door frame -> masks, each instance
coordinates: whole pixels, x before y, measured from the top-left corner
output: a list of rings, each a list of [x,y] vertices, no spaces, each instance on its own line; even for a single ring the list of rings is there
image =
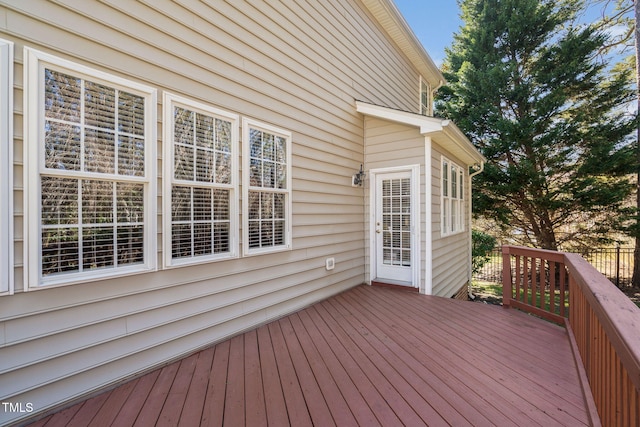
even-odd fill
[[[420,182],[420,164],[373,169],[369,170],[369,261],[370,279],[369,283],[377,278],[376,229],[376,219],[377,187],[376,183],[379,175],[401,172],[410,172],[411,176],[411,220],[412,224],[411,245],[411,258],[412,280],[411,287],[420,289],[421,265],[421,236],[420,227],[421,223]]]

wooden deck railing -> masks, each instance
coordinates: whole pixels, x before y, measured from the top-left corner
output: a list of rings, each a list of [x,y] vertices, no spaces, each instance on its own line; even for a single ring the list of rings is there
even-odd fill
[[[513,307],[518,308],[559,324],[564,324],[564,320],[567,315],[568,294],[567,289],[567,273],[563,254],[559,252],[511,246],[503,246],[503,307]],[[504,268],[508,265],[512,268]]]
[[[559,323],[567,315],[565,323],[569,332],[575,339],[576,346],[585,371],[601,423],[605,426],[619,426],[640,427],[640,309],[590,264],[579,255],[511,246],[504,246],[503,251],[503,303],[505,307],[516,307]],[[535,302],[545,298],[562,301],[563,312],[556,304],[542,305]],[[568,309],[564,309],[566,299],[568,294]]]

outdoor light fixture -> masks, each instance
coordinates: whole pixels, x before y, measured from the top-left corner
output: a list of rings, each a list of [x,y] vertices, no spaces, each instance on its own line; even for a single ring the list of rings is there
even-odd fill
[[[360,168],[360,169],[357,173],[352,176],[352,186],[355,187],[362,186],[364,181],[365,173],[363,170],[363,167],[361,163]]]

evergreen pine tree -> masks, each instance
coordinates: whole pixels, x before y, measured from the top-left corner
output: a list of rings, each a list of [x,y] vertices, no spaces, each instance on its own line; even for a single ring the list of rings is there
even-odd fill
[[[485,171],[474,179],[474,211],[497,220],[506,229],[517,232],[523,242],[546,249],[575,249],[607,237],[620,219],[617,213],[634,188],[627,175],[634,170],[635,162],[633,132],[636,128],[636,119],[626,106],[634,99],[633,80],[628,67],[609,67],[596,55],[608,38],[594,26],[575,24],[575,16],[585,4],[579,0],[459,0],[464,24],[447,53],[443,71],[449,83],[440,90],[437,105],[438,114],[453,119],[488,160]]]

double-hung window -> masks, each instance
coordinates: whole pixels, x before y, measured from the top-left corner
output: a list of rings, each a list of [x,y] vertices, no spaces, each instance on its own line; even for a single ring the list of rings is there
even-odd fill
[[[69,284],[152,270],[156,268],[155,221],[155,163],[156,91],[152,88],[25,47],[25,68],[27,119],[25,143],[25,191],[26,215],[25,239],[29,286]]]
[[[238,116],[175,95],[165,94],[164,100],[165,112],[165,162],[164,245],[165,265],[172,266],[223,259],[237,256],[237,166]]]
[[[431,104],[430,95],[430,89],[428,84],[421,76],[420,81],[420,114],[425,115],[430,115],[431,109],[430,102]]]
[[[0,163],[0,218],[0,295],[13,293],[13,167],[13,125],[13,43],[5,40],[0,39]]]
[[[464,231],[465,227],[464,220],[464,172],[462,168],[445,157],[442,157],[441,168],[441,210],[442,214],[441,221],[441,229],[442,235],[448,235]]]
[[[243,251],[246,255],[291,249],[291,133],[262,123],[244,119],[242,124],[244,145],[243,156]]]

